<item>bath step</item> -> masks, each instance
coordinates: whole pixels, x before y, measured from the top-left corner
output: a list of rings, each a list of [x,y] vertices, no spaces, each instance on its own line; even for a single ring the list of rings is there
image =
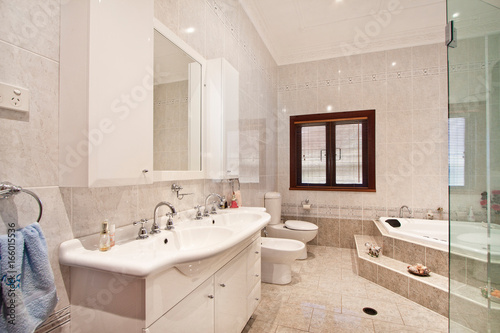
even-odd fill
[[[405,263],[385,256],[381,254],[378,258],[372,257],[368,254],[365,248],[365,243],[369,242],[373,244],[377,244],[374,237],[365,235],[354,235],[357,252],[357,259],[358,275],[417,303],[444,316],[448,317],[448,277],[442,276],[432,272],[429,276],[422,277],[411,274],[407,271],[407,266],[417,264],[415,263]]]

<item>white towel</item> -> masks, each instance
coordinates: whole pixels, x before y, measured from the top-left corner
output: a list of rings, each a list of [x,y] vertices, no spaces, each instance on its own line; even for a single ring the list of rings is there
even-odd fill
[[[53,311],[58,301],[53,273],[49,261],[46,240],[38,223],[34,223],[17,231],[9,230],[8,235],[0,235],[0,285],[1,289],[0,318],[0,332],[17,333],[33,332]]]

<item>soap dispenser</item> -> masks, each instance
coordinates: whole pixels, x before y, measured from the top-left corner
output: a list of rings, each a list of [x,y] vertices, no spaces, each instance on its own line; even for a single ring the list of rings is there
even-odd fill
[[[107,219],[102,222],[101,230],[99,238],[99,250],[102,251],[108,251],[110,248],[110,237],[108,229],[108,221]]]

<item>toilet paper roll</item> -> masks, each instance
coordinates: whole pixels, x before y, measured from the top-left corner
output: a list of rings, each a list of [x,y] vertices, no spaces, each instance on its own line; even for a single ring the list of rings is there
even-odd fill
[[[311,205],[309,204],[303,204],[303,209],[306,210],[310,210],[311,209]]]

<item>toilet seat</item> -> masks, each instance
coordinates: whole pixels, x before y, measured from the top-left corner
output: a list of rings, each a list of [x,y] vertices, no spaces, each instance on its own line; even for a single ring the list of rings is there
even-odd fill
[[[287,220],[285,223],[285,227],[292,230],[305,231],[309,231],[318,230],[318,226],[312,223],[303,221],[295,220]]]

